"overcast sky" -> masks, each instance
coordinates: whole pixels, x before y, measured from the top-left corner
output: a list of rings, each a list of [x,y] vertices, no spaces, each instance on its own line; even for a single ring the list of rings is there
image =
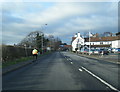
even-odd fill
[[[79,32],[82,34],[86,33],[86,32],[90,31],[93,33],[113,32],[118,32],[118,3],[116,2],[5,2],[3,3],[2,4],[2,37],[3,43],[8,44],[15,44],[19,43],[22,39],[32,31],[41,30],[47,35],[55,35],[53,36],[58,37],[65,43],[66,43],[70,44],[72,36],[76,33]],[[45,24],[49,24],[47,26],[43,25]]]

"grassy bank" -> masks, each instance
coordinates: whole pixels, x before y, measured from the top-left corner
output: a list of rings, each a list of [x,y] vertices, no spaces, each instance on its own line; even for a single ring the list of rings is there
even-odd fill
[[[23,62],[30,60],[32,60],[34,58],[31,56],[27,57],[23,57],[10,61],[8,61],[4,63],[2,63],[2,68],[9,67],[7,66],[13,65],[18,63]],[[39,55],[38,54],[38,59],[40,57],[48,54],[52,52],[46,52],[46,53]],[[1,67],[1,66],[0,65],[0,67]]]
[[[7,62],[2,64],[2,68],[4,68],[8,66],[16,64],[20,62],[24,62],[25,61],[33,59],[32,58],[32,56],[28,57],[22,57],[18,59],[11,61],[7,61]]]

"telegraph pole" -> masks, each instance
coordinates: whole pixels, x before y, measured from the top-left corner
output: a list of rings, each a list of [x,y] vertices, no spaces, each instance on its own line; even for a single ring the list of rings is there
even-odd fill
[[[41,32],[41,43],[42,55],[43,53],[44,41],[44,34],[45,33]],[[44,24],[44,26],[47,26],[47,24]],[[43,29],[43,25],[41,28]]]
[[[90,44],[91,46],[90,41],[90,30],[89,33],[89,56],[90,54],[90,49],[91,47]]]

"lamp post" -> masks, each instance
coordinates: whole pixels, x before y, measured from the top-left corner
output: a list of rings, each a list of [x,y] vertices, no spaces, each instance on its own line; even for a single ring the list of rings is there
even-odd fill
[[[89,34],[89,56],[90,54],[90,49],[91,47],[90,44],[91,46],[90,41],[90,31]]]
[[[44,34],[45,33],[41,32],[41,43],[42,55],[43,53],[44,41]],[[47,26],[47,24],[43,24],[46,26]],[[40,27],[43,29],[43,26]]]
[[[42,31],[41,36],[41,43],[42,53],[43,55],[43,45],[44,47],[43,43],[44,35]]]

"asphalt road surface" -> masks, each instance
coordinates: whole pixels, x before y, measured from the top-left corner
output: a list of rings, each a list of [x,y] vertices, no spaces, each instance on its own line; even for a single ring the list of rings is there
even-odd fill
[[[118,83],[119,79],[118,80],[119,75],[118,71],[119,65],[108,62],[101,61],[97,60],[94,60],[79,56],[75,54],[68,52],[54,52],[54,53],[44,56],[40,58],[35,62],[27,66],[13,72],[3,75],[2,81],[2,86],[3,90],[102,90],[100,91],[105,90],[111,91],[109,90],[118,91],[120,90],[119,87]]]

